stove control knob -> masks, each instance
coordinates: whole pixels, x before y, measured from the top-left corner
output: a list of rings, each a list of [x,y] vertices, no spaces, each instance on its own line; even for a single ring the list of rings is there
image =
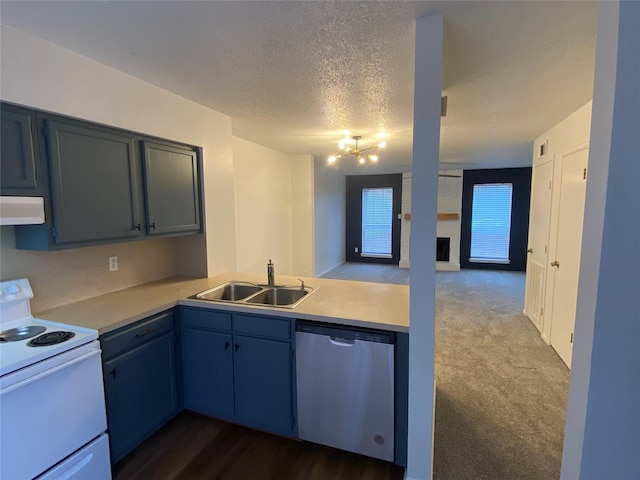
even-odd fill
[[[11,295],[16,295],[21,292],[21,290],[19,286],[15,284],[11,284],[5,289],[6,294]]]

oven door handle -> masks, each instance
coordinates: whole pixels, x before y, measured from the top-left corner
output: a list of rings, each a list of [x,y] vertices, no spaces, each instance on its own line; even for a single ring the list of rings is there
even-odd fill
[[[59,371],[72,366],[78,363],[82,362],[95,355],[100,355],[101,351],[98,349],[82,355],[74,359],[37,374],[0,390],[0,397],[32,383],[55,373]]]

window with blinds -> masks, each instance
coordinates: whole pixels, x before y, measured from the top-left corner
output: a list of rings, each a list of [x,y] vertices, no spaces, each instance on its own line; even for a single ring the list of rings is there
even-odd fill
[[[470,262],[499,263],[509,263],[509,253],[511,226],[512,192],[514,184],[508,183],[498,184],[476,184],[473,189]]]
[[[393,188],[364,188],[362,191],[362,256],[392,258],[392,217],[393,195]]]

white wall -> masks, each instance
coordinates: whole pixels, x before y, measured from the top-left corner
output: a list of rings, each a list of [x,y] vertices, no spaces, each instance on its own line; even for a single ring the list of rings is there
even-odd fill
[[[74,269],[90,271],[97,276],[89,283],[82,274],[68,276],[65,285],[70,294],[63,299],[69,301],[97,294],[94,283],[113,289],[122,288],[152,280],[167,273],[204,276],[235,269],[235,220],[233,212],[233,166],[230,118],[219,113],[94,61],[6,26],[0,26],[1,99],[6,101],[200,146],[204,148],[203,173],[205,185],[204,207],[207,234],[176,238],[170,241],[155,243],[148,248],[156,252],[155,259],[145,255],[130,255],[132,248],[113,244],[110,253],[130,258],[132,275],[121,271],[119,281],[113,281],[115,274],[107,272],[105,254],[100,246],[74,249],[67,254],[73,257]],[[28,271],[36,293],[56,286],[60,263],[53,252],[41,255],[28,252],[12,255],[12,230],[3,229],[3,271],[19,274],[21,263],[39,263],[40,271]],[[166,268],[157,268],[157,263],[164,264]],[[42,305],[46,309],[53,304]]]
[[[451,239],[450,248],[450,258],[448,262],[436,262],[436,270],[447,271],[460,271],[461,212],[462,208],[462,170],[446,170],[438,173],[460,176],[459,178],[443,177],[438,177],[438,198],[437,213],[458,213],[458,218],[454,220],[437,220],[437,237],[447,237]],[[406,220],[404,215],[411,212],[411,185],[412,173],[403,173],[402,212],[401,235],[401,251],[400,268],[410,268],[410,257],[409,259],[411,228],[411,220]]]
[[[315,272],[314,259],[315,248],[314,240],[314,160],[312,155],[300,155],[292,157],[291,167],[292,177],[292,194],[291,198],[292,212],[292,274],[304,276],[314,276]]]
[[[270,258],[275,265],[276,272],[285,275],[312,275],[313,261],[313,175],[311,156],[291,156],[233,136],[235,192],[237,260],[237,272],[266,273],[266,264]]]
[[[292,270],[291,248],[292,250],[291,161],[290,156],[233,136],[236,220],[237,272],[266,273],[266,264],[270,258],[276,266],[276,273],[291,274]]]
[[[590,101],[539,137],[534,142],[534,149],[533,164],[537,165],[550,160],[553,161],[553,185],[560,184],[562,164],[561,160],[563,155],[589,143],[591,120],[592,102]],[[557,232],[558,234],[558,219],[560,203],[560,188],[552,188],[550,223],[547,243],[550,259],[555,259]],[[544,303],[544,310],[542,336],[546,343],[550,343],[551,333],[551,323],[549,315],[552,311],[554,282],[554,275],[549,275],[549,268],[547,264],[547,270]],[[546,155],[540,157],[540,146],[546,143],[548,148]],[[584,212],[577,212],[579,216]]]
[[[345,262],[345,242],[346,178],[344,174],[335,167],[327,165],[326,160],[316,156],[314,160],[314,220],[315,268],[314,275],[319,276]]]
[[[438,177],[438,200],[437,213],[454,213],[458,215],[457,219],[453,220],[437,220],[437,237],[448,237],[451,239],[450,246],[450,258],[448,262],[436,261],[436,270],[453,271],[460,271],[460,248],[461,226],[463,170],[445,170],[438,173],[459,176],[455,178],[451,177]]]
[[[433,438],[433,415],[435,402],[434,367],[435,293],[435,267],[437,188],[437,177],[439,161],[440,113],[442,76],[443,17],[439,14],[418,19],[416,23],[414,117],[411,218],[412,224],[410,298],[409,379],[408,463],[405,478],[416,480],[426,480],[432,478]]]
[[[592,125],[581,256],[574,352],[570,384],[561,476],[564,480],[613,478],[621,479],[640,479],[640,377],[637,370],[640,363],[640,297],[637,292],[640,281],[640,258],[637,251],[640,244],[640,134],[640,57],[637,52],[640,41],[640,2],[609,2],[599,3]]]

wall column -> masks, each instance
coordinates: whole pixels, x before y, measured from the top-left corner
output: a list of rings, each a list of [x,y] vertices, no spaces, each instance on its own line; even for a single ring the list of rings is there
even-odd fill
[[[640,478],[640,376],[637,371],[640,364],[640,298],[637,291],[640,281],[640,258],[637,251],[640,240],[640,136],[640,56],[637,49],[640,44],[640,3],[630,1],[616,2],[599,2],[599,12],[589,165],[586,195],[574,347],[561,475],[565,480],[613,478],[622,480]]]
[[[424,480],[432,478],[433,428],[433,416],[435,397],[434,374],[435,282],[436,225],[437,203],[442,72],[443,16],[439,14],[418,19],[416,25],[413,157],[412,173],[411,232],[410,258],[411,262],[410,299],[409,380],[409,396],[408,461],[405,479]]]

